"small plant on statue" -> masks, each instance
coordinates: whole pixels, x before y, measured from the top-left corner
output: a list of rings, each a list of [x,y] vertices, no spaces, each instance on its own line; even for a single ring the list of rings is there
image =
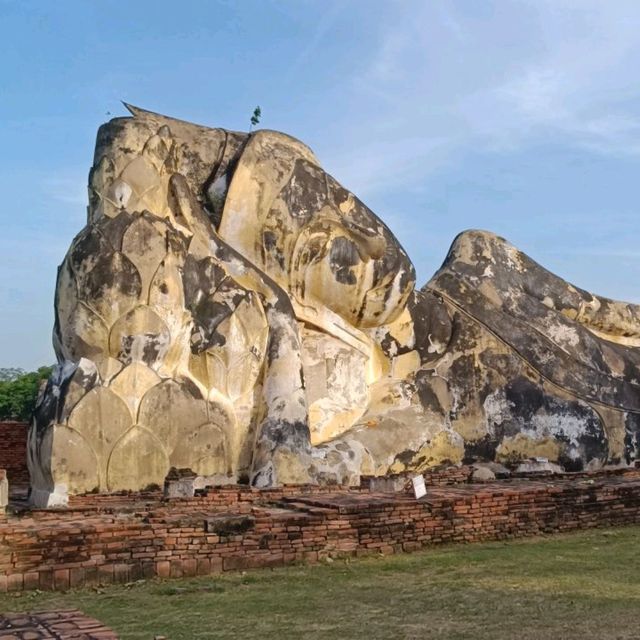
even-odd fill
[[[251,131],[253,127],[259,124],[261,116],[261,110],[260,106],[256,106],[251,117],[250,122],[251,126],[250,127],[250,131]]]

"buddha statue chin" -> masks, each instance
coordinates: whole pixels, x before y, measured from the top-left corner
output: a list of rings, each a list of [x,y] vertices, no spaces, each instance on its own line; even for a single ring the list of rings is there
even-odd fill
[[[440,271],[421,289],[416,289],[414,265],[381,219],[326,173],[306,145],[284,134],[265,130],[247,134],[207,128],[130,107],[132,117],[114,119],[100,128],[89,183],[88,224],[73,242],[58,272],[54,342],[59,363],[41,397],[30,433],[29,456],[34,502],[48,505],[64,502],[70,492],[136,490],[162,483],[170,467],[187,468],[215,483],[249,481],[261,486],[285,483],[356,483],[361,475],[383,475],[466,461],[514,464],[540,455],[571,470],[629,463],[636,457],[640,418],[640,308],[596,297],[552,275],[498,236],[471,230],[457,237]]]

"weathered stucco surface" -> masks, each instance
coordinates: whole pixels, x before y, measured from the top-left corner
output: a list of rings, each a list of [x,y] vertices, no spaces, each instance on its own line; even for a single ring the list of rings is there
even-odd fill
[[[41,505],[63,502],[69,492],[133,490],[162,483],[170,467],[187,468],[216,482],[250,481],[258,485],[311,482],[356,482],[361,474],[382,475],[465,461],[495,461],[511,465],[540,455],[569,469],[628,463],[637,455],[640,408],[640,307],[592,296],[549,273],[503,239],[486,232],[468,231],[457,237],[441,269],[425,287],[416,290],[413,264],[391,232],[366,206],[325,172],[306,145],[284,134],[265,130],[247,134],[211,129],[131,108],[133,117],[114,119],[100,128],[89,183],[88,223],[73,242],[58,274],[54,343],[59,362],[39,403],[30,434],[29,458],[34,500]]]

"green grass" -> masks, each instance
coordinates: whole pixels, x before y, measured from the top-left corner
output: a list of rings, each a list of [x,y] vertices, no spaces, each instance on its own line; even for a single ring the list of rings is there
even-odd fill
[[[62,594],[42,593],[7,594],[0,596],[0,611],[18,611],[75,606],[114,628],[125,639],[151,639],[156,634],[166,635],[170,640],[258,638],[262,640],[295,638],[320,639],[362,638],[368,640],[401,638],[474,639],[623,639],[640,638],[640,566],[639,555],[640,526],[510,542],[441,547],[419,553],[346,562],[342,560],[318,566],[255,571],[213,577],[166,581],[155,580],[131,585],[78,590]]]

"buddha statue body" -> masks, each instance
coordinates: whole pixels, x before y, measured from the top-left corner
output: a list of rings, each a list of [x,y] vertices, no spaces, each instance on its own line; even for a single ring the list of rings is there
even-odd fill
[[[540,455],[571,470],[629,463],[637,456],[640,398],[640,308],[588,294],[555,277],[497,235],[472,230],[457,237],[440,271],[421,289],[416,289],[414,265],[382,220],[322,169],[307,146],[284,134],[265,130],[246,134],[202,127],[131,107],[132,117],[117,118],[100,127],[89,182],[88,223],[74,241],[58,272],[54,340],[58,364],[38,404],[28,440],[33,502],[44,506],[64,503],[69,493],[139,490],[162,483],[170,468],[189,469],[212,483],[249,482],[261,487],[285,483],[357,483],[361,475],[384,475],[467,461],[496,461],[511,465]]]

